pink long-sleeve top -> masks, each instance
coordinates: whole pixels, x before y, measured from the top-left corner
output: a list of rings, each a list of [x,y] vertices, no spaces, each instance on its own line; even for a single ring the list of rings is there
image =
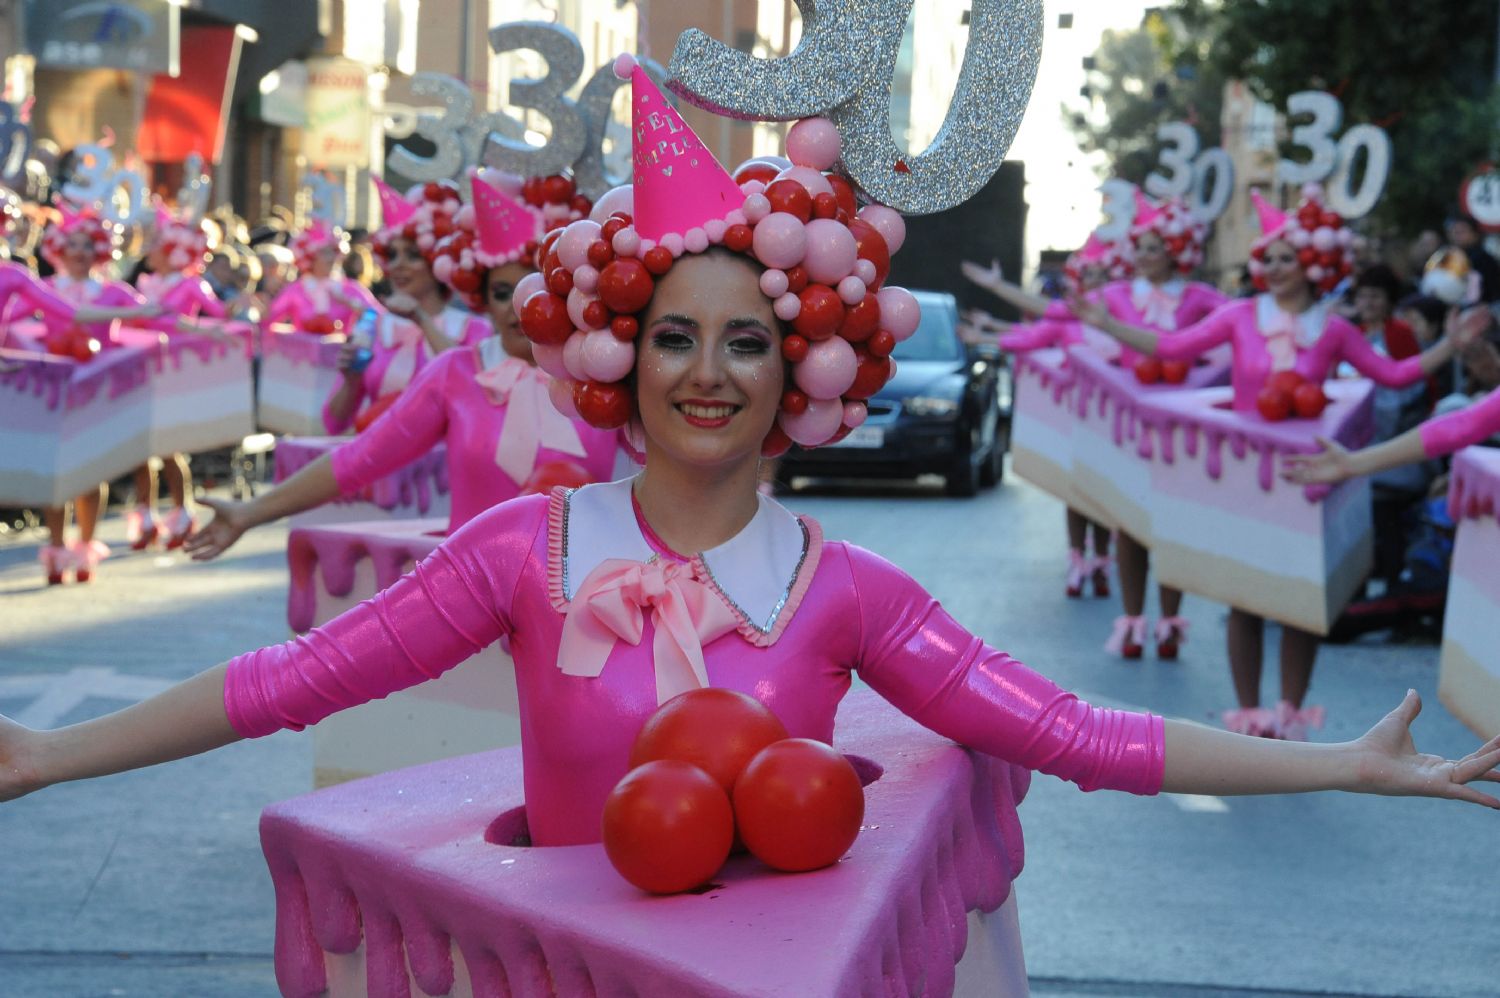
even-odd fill
[[[312,317],[324,315],[348,328],[352,323],[354,309],[344,301],[360,303],[364,308],[374,308],[379,306],[369,290],[354,280],[342,277],[317,278],[311,275],[304,275],[280,292],[270,306],[264,321],[268,323],[288,322],[301,330]],[[340,297],[334,297],[335,290]]]
[[[505,502],[474,519],[393,586],[302,638],[237,657],[228,664],[223,698],[229,722],[244,737],[312,724],[340,708],[387,695],[442,673],[502,636],[508,637],[518,686],[527,820],[536,845],[564,845],[599,841],[603,800],[626,772],[630,744],[658,703],[680,689],[706,685],[736,689],[765,702],[794,736],[831,740],[836,707],[855,673],[917,722],[971,747],[1075,782],[1085,789],[1110,788],[1151,795],[1160,789],[1165,762],[1163,722],[1157,716],[1092,707],[965,631],[911,578],[876,555],[844,542],[823,542],[818,525],[763,497],[751,523],[724,545],[682,561],[657,543],[632,507],[631,479]],[[718,624],[700,630],[701,680],[683,684],[676,639],[689,606]],[[590,634],[578,654],[559,654],[570,628]]]
[[[1420,356],[1397,361],[1381,354],[1370,345],[1359,328],[1331,312],[1326,304],[1318,304],[1296,316],[1279,309],[1270,295],[1263,294],[1251,299],[1238,299],[1225,304],[1203,320],[1177,332],[1159,337],[1155,355],[1164,359],[1190,360],[1226,342],[1233,348],[1232,386],[1234,410],[1254,411],[1257,396],[1272,372],[1294,369],[1309,381],[1320,383],[1329,378],[1340,361],[1347,361],[1361,374],[1386,387],[1400,387],[1424,378]]]
[[[144,305],[147,301],[138,291],[121,280],[102,280],[91,276],[81,280],[76,280],[64,274],[56,274],[46,279],[49,286],[60,296],[76,306],[90,306],[102,308],[123,308]],[[101,322],[84,325],[88,332],[106,346],[114,344],[109,334],[113,323]]]
[[[177,323],[180,318],[195,319],[203,315],[216,319],[225,319],[229,312],[199,273],[179,273],[163,275],[142,274],[137,282],[137,290],[149,303],[161,305],[166,311],[163,315],[145,322],[140,325],[170,335],[177,332]]]
[[[371,361],[354,384],[354,403],[346,418],[338,418],[331,409],[332,400],[338,393],[337,387],[324,406],[322,413],[325,428],[329,435],[341,435],[353,426],[354,416],[366,403],[403,390],[432,357],[420,325],[377,306],[378,319],[373,340],[369,345],[373,353]],[[490,336],[493,330],[488,320],[450,305],[435,319],[452,346],[473,346]]]
[[[1464,447],[1479,444],[1500,432],[1500,390],[1491,392],[1481,400],[1464,408],[1424,422],[1418,429],[1425,454],[1429,459],[1449,455]]]
[[[1084,341],[1083,325],[1061,300],[1050,301],[1043,313],[1036,320],[1025,323],[1018,323],[998,338],[998,345],[1006,351],[1019,352],[1068,346]]]
[[[77,307],[58,294],[28,268],[12,261],[0,261],[0,321],[7,322],[39,315],[48,330],[67,328],[73,324]]]
[[[1103,305],[1116,319],[1129,324],[1149,328],[1159,333],[1171,333],[1203,320],[1226,302],[1227,296],[1207,284],[1172,279],[1160,285],[1155,285],[1143,278],[1110,282],[1091,296]],[[1133,368],[1142,355],[1122,344],[1118,358],[1122,367]]]
[[[451,501],[449,534],[494,505],[516,497],[537,466],[550,462],[571,461],[582,467],[594,482],[610,480],[619,443],[619,430],[601,430],[559,414],[546,396],[545,375],[519,359],[505,357],[493,335],[477,346],[447,351],[422,368],[393,406],[362,433],[331,452],[332,470],[342,493],[354,493],[421,456],[441,441],[446,443]],[[506,440],[510,454],[501,453],[501,441]]]

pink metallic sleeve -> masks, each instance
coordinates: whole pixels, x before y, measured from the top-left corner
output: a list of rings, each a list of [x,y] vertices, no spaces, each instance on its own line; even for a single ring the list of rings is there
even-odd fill
[[[1172,333],[1159,334],[1155,356],[1164,360],[1192,360],[1230,340],[1234,332],[1234,310],[1245,307],[1245,302],[1236,300],[1216,309],[1203,319]]]
[[[1423,423],[1419,428],[1420,437],[1425,455],[1430,459],[1451,454],[1464,447],[1478,444],[1500,431],[1500,390],[1495,390],[1478,402],[1459,410]]]
[[[1002,349],[1012,352],[1023,352],[1051,347],[1059,345],[1059,326],[1051,323],[1034,323],[1022,324],[1018,323],[1009,331],[999,337],[998,344]]]
[[[229,662],[224,685],[224,706],[231,726],[244,737],[259,737],[284,728],[299,730],[339,710],[389,695],[440,675],[512,630],[511,604],[520,573],[546,519],[546,498],[541,496],[498,506],[472,521],[389,588],[324,625],[289,642],[241,655]]]
[[[444,438],[447,428],[446,384],[454,366],[451,351],[425,366],[400,394],[396,402],[363,432],[334,450],[331,456],[332,471],[342,493],[354,493],[402,467],[429,451]]]
[[[294,284],[288,284],[277,295],[268,308],[263,323],[270,324],[289,322],[295,324],[298,300],[301,293],[299,288]]]
[[[1335,316],[1329,318],[1329,326],[1334,327],[1341,340],[1342,359],[1346,360],[1358,371],[1378,384],[1388,387],[1402,387],[1416,382],[1425,377],[1420,354],[1396,361],[1375,350],[1369,343],[1359,329],[1341,318]]]
[[[1164,772],[1164,728],[1160,716],[1093,707],[1003,653],[991,648],[956,623],[929,594],[903,572],[871,553],[851,546],[848,550],[860,607],[861,647],[860,674],[870,686],[909,716],[940,734],[985,753],[1077,783],[1084,791],[1105,788],[1140,794],[1158,793]]]

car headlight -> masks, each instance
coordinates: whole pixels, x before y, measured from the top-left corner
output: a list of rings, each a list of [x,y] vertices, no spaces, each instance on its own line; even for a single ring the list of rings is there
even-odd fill
[[[958,400],[949,398],[926,396],[916,396],[908,399],[903,403],[904,409],[916,417],[947,417],[955,415],[958,411],[960,404]]]

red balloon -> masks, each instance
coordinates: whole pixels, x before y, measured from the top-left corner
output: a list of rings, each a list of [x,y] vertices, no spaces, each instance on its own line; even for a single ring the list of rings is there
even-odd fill
[[[613,429],[624,425],[630,419],[633,409],[633,399],[629,389],[618,383],[602,383],[590,381],[579,383],[574,389],[574,403],[581,417],[592,426],[602,429]]]
[[[566,298],[573,287],[574,283],[572,275],[565,267],[559,266],[554,268],[547,274],[546,283],[548,290],[557,295]]]
[[[575,189],[572,180],[557,174],[543,179],[543,195],[546,202],[554,204],[567,203],[573,195]]]
[[[891,362],[888,356],[879,356],[867,354],[860,356],[854,381],[850,388],[844,392],[844,397],[853,400],[864,400],[873,396],[884,386],[891,376]]]
[[[839,209],[838,201],[834,194],[827,192],[822,192],[813,197],[813,217],[820,219],[834,219]]]
[[[1271,422],[1278,422],[1287,419],[1293,406],[1292,396],[1285,392],[1277,390],[1268,386],[1260,391],[1256,400],[1256,406],[1262,417]]]
[[[597,269],[601,269],[614,259],[614,253],[611,244],[601,239],[591,243],[587,251],[588,262]]]
[[[1335,212],[1328,210],[1324,210],[1320,215],[1319,220],[1322,226],[1336,230],[1342,227],[1343,221],[1341,217]]]
[[[1167,360],[1162,362],[1161,369],[1162,380],[1169,384],[1182,384],[1186,380],[1190,367],[1187,362],[1179,360]]]
[[[441,201],[445,199],[446,195],[446,191],[444,187],[440,182],[434,181],[429,181],[424,186],[423,191],[424,199],[428,201]]]
[[[453,234],[453,221],[447,216],[439,215],[433,220],[432,227],[432,234],[435,239],[441,239]]]
[[[612,334],[619,340],[627,342],[635,339],[639,331],[639,321],[632,315],[617,315],[611,321],[610,326]]]
[[[766,189],[764,193],[771,204],[772,210],[792,214],[805,223],[812,218],[813,200],[807,190],[800,182],[790,179],[783,179],[771,183]]]
[[[1293,407],[1298,417],[1306,419],[1315,418],[1321,415],[1328,403],[1328,399],[1321,385],[1310,382],[1303,382],[1292,393]]]
[[[1306,381],[1297,370],[1288,369],[1273,373],[1267,380],[1266,386],[1276,391],[1282,392],[1290,396]]]
[[[741,185],[750,181],[758,181],[764,184],[770,184],[780,172],[779,168],[770,163],[758,162],[749,162],[738,168],[732,176],[735,183]]]
[[[783,456],[792,447],[792,442],[777,422],[771,428],[761,445],[761,455],[766,458],[771,459]]]
[[[697,767],[683,761],[663,759],[648,763],[629,772],[607,797],[603,810],[602,837],[607,857],[621,876],[639,889],[658,894],[671,894],[692,889],[711,879],[727,859],[733,843],[734,821],[728,797],[714,779]]]
[[[628,314],[638,312],[648,304],[654,291],[654,282],[644,263],[627,257],[611,261],[600,273],[598,287],[599,298],[612,312]]]
[[[79,362],[89,362],[100,351],[101,345],[98,340],[78,330],[72,338],[70,348],[70,355]]]
[[[620,218],[612,216],[601,226],[601,236],[603,241],[611,242],[616,234],[620,231],[628,227],[629,223]]]
[[[1298,262],[1301,267],[1306,268],[1316,264],[1318,260],[1318,251],[1310,246],[1306,246],[1298,251],[1297,256]]]
[[[527,203],[539,208],[545,203],[544,184],[543,178],[531,177],[522,182],[521,192],[522,196]]]
[[[785,337],[782,344],[782,354],[784,359],[792,363],[799,363],[807,358],[809,347],[808,340],[800,335],[792,334]]]
[[[740,224],[730,225],[726,230],[724,238],[724,246],[736,252],[745,252],[751,247],[753,240],[753,231],[748,225]]]
[[[574,327],[563,298],[549,292],[539,292],[533,294],[523,305],[520,318],[522,330],[528,338],[537,343],[556,345],[562,345],[573,332]]]
[[[592,211],[593,203],[587,196],[580,194],[575,194],[569,201],[570,208],[581,216],[586,216]]]
[[[838,331],[839,335],[851,343],[863,342],[871,337],[878,329],[880,317],[880,309],[878,299],[874,294],[867,294],[862,301],[848,308]]]
[[[876,279],[870,290],[878,290],[888,276],[890,267],[890,252],[885,240],[873,226],[861,219],[856,218],[849,221],[849,229],[855,238],[858,258],[869,260],[876,268]]]
[[[799,415],[805,412],[809,405],[809,397],[802,391],[795,389],[788,389],[784,393],[779,407],[791,415]]]
[[[897,342],[893,334],[886,330],[879,330],[866,342],[866,347],[871,355],[879,357],[888,357],[893,351]]]
[[[864,796],[858,775],[847,760],[825,743],[798,737],[777,742],[758,753],[735,783],[733,797],[736,828],[749,851],[775,869],[793,872],[817,869],[835,863],[856,840],[864,813]]]
[[[853,189],[849,182],[842,177],[835,174],[827,174],[826,178],[833,190],[839,208],[851,217],[857,212],[857,205]]]
[[[587,328],[591,330],[602,328],[611,321],[610,311],[604,302],[598,300],[594,300],[585,305],[582,312],[582,317]]]
[[[728,794],[747,765],[765,747],[788,737],[785,727],[767,707],[749,695],[733,690],[711,687],[684,692],[662,704],[643,726],[632,746],[628,764],[633,769],[652,760],[672,759],[693,764],[709,774]]]
[[[836,334],[844,320],[845,307],[837,293],[825,285],[813,284],[806,287],[800,294],[801,310],[792,323],[796,332],[811,340],[825,340]]]
[[[334,332],[334,323],[331,317],[326,314],[319,314],[309,318],[304,322],[302,327],[305,332],[320,334],[328,334]]]
[[[1163,374],[1162,363],[1158,358],[1148,356],[1140,359],[1134,364],[1134,372],[1138,381],[1143,384],[1154,384],[1160,381]]]
[[[550,493],[554,487],[575,488],[592,483],[594,480],[587,470],[573,461],[560,460],[547,462],[537,466],[527,480],[521,486],[520,495]]]
[[[669,250],[661,246],[656,246],[642,254],[642,261],[647,271],[653,276],[662,276],[669,271],[674,261],[672,254]]]
[[[805,268],[799,264],[786,271],[788,282],[788,292],[799,295],[808,286],[809,280],[808,274]]]

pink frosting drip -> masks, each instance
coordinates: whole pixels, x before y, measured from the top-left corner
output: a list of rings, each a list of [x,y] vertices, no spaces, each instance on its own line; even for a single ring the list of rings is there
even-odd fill
[[[776,875],[749,857],[734,858],[704,894],[649,898],[617,877],[598,845],[526,849],[505,844],[523,824],[520,750],[505,749],[385,774],[272,805],[262,815],[261,836],[277,900],[275,961],[279,986],[287,996],[314,996],[327,987],[324,953],[348,954],[364,942],[369,995],[407,996],[411,980],[427,995],[447,994],[454,986],[453,945],[461,953],[476,996],[696,994],[713,998],[771,993],[853,996],[952,992],[955,965],[967,946],[966,911],[992,911],[1004,902],[1025,858],[1016,807],[1030,786],[1027,770],[966,750],[921,728],[866,690],[849,694],[839,709],[837,747],[873,762],[884,771],[866,790],[865,826],[849,854],[832,868],[801,875]]]
[[[287,359],[296,365],[310,365],[330,369],[336,368],[338,354],[343,342],[342,338],[332,338],[319,334],[291,331],[265,331],[261,338],[262,355],[276,354]]]
[[[347,528],[296,528],[289,534],[287,555],[290,572],[287,616],[289,627],[296,633],[304,633],[317,623],[317,574],[321,572],[323,588],[332,596],[343,597],[352,592],[358,563],[368,557],[374,568],[377,592],[385,590],[442,542],[443,535],[428,533],[398,535],[352,532]]]
[[[1160,423],[1145,417],[1150,399],[1186,390],[1210,387],[1225,383],[1229,375],[1229,364],[1218,361],[1194,364],[1189,370],[1186,382],[1180,386],[1160,384],[1149,385],[1139,382],[1134,372],[1086,347],[1069,349],[1070,368],[1076,370],[1077,393],[1076,398],[1077,412],[1086,418],[1089,404],[1093,403],[1096,418],[1110,418],[1112,439],[1118,448],[1134,441],[1137,455],[1146,460],[1151,460],[1159,448],[1166,463],[1175,460],[1175,450],[1168,435],[1162,435]],[[1196,452],[1196,440],[1188,445]]]
[[[1049,348],[1019,353],[1014,358],[1017,379],[1034,378],[1042,388],[1051,392],[1054,404],[1060,404],[1075,383],[1076,377],[1066,351]]]
[[[1455,521],[1467,518],[1477,519],[1500,514],[1500,450],[1482,447],[1468,447],[1457,454],[1452,462],[1448,498],[1449,513]]]
[[[162,369],[165,347],[158,342],[157,334],[125,330],[121,338],[123,346],[102,351],[92,360],[83,363],[27,349],[0,349],[0,384],[20,393],[43,399],[49,411],[70,411],[86,407],[92,403],[101,389],[107,385],[107,398],[115,400],[149,387],[153,373]]]
[[[422,456],[356,493],[340,496],[335,502],[368,501],[385,510],[414,507],[424,516],[431,507],[435,495],[447,495],[449,491],[447,452],[445,445],[439,444]],[[349,438],[331,437],[286,437],[279,440],[275,453],[274,481],[280,483],[322,455],[333,450]]]

